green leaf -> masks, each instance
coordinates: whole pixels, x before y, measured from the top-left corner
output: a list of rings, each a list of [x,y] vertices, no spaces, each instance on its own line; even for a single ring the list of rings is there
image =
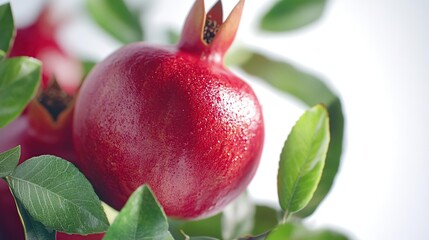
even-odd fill
[[[143,40],[143,34],[142,27],[139,20],[138,14],[133,13],[127,6],[123,0],[86,0],[86,5],[89,12],[91,16],[100,27],[101,27],[112,36],[123,43],[129,43]]]
[[[199,220],[191,221],[186,221],[170,220],[170,231],[175,239],[186,239],[181,231],[183,231],[186,235],[195,236],[209,236],[215,239],[224,239],[221,232],[226,231],[220,226],[225,224],[223,218],[224,212],[218,214],[208,218]],[[279,212],[271,207],[260,205],[256,205],[255,210],[249,212],[254,212],[254,216],[247,215],[251,218],[246,220],[252,222],[253,222],[253,229],[248,230],[246,234],[258,235],[263,233],[274,228],[278,223],[279,216]],[[239,202],[234,202],[230,204],[237,204],[243,200],[236,200]],[[195,239],[195,237],[191,237],[191,239]],[[227,205],[226,209],[230,207]],[[244,221],[246,221],[245,219],[241,218]],[[246,203],[247,206],[250,203]],[[241,223],[238,220],[237,223]],[[250,207],[251,209],[254,207]]]
[[[182,231],[188,235],[193,236],[208,236],[220,239],[221,237],[222,239],[221,218],[222,214],[220,213],[211,217],[199,220],[190,221],[186,221],[174,220],[170,219],[169,223],[169,227],[170,231],[175,239],[186,239],[183,235]]]
[[[312,23],[317,20],[321,17],[324,11],[326,4],[326,0],[278,0],[271,8],[263,17],[260,23],[260,28],[267,31],[277,32],[294,30],[305,26]]]
[[[317,208],[329,192],[331,188],[338,170],[341,158],[342,150],[344,125],[344,121],[341,103],[340,99],[333,93],[323,81],[311,75],[300,70],[285,62],[270,59],[260,54],[252,52],[249,50],[243,49],[233,54],[232,62],[240,66],[247,73],[258,77],[279,90],[295,97],[310,107],[322,102],[328,108],[330,123],[330,134],[331,138],[323,172],[319,185],[310,203],[302,210],[294,216],[305,217],[311,215]]]
[[[328,114],[325,108],[321,105],[318,105],[308,110],[302,115],[293,128],[286,141],[280,158],[278,177],[278,191],[279,201],[282,208],[286,213],[293,213],[298,211],[305,207],[312,197],[321,177],[329,143],[329,125]]]
[[[225,208],[222,212],[221,224],[222,228],[222,239],[228,240],[231,239],[235,239],[251,232],[253,228],[254,224],[255,206],[250,200],[248,196],[247,192],[243,192],[243,193],[227,206]]]
[[[2,50],[0,48],[0,61],[4,60],[6,57],[6,53]]]
[[[258,235],[262,234],[267,231],[273,229],[278,223],[279,216],[279,212],[276,210],[270,207],[261,205],[257,205],[255,214],[254,219],[254,225],[253,229],[250,233],[255,236]]]
[[[15,29],[13,17],[11,9],[10,3],[5,3],[7,4],[0,5],[0,24],[1,28],[0,41],[0,50],[5,51],[3,52],[8,53],[13,41],[13,39],[15,35]]]
[[[348,238],[342,234],[328,229],[314,230],[309,229],[300,224],[296,223],[287,223],[278,226],[278,227],[271,231],[265,239],[268,240],[347,240]]]
[[[15,198],[15,202],[17,206],[18,212],[20,216],[23,223],[26,239],[27,240],[55,240],[55,231],[46,229],[44,225],[39,222],[35,221],[29,214],[23,205],[19,200],[20,199]]]
[[[10,185],[17,199],[20,200],[33,219],[40,222],[47,227],[59,231],[69,233],[85,234],[103,232],[108,228],[109,224],[98,197],[95,193],[91,185],[84,176],[73,164],[55,156],[43,155],[44,156],[34,157],[24,162],[18,166],[10,177]]]
[[[232,202],[226,206],[222,212],[211,217],[199,220],[190,221],[170,220],[170,231],[175,239],[185,239],[184,233],[192,237],[190,238],[195,240],[196,236],[204,236],[216,239],[232,239],[251,232],[255,221],[254,216],[257,207],[252,203],[245,192]]]
[[[201,236],[197,236],[199,237],[191,237],[188,239],[193,240],[220,240],[216,238]]]
[[[339,99],[335,98],[327,107],[329,114],[329,118],[330,140],[328,152],[326,157],[325,164],[318,188],[317,189],[308,205],[302,210],[295,214],[295,217],[299,217],[303,218],[308,216],[312,214],[323,200],[330,190],[338,170],[341,158],[343,140],[344,122],[341,103]]]
[[[162,208],[157,201],[149,187],[144,185],[136,189],[134,193],[131,195],[126,204],[115,219],[112,225],[106,233],[104,240],[129,239],[127,240],[140,239],[157,239],[161,240],[165,239],[174,240],[168,230],[168,224],[166,216]]]
[[[309,106],[313,106],[319,103],[323,103],[328,106],[331,103],[337,98],[333,92],[328,87],[325,83],[316,77],[304,72],[285,62],[277,61],[268,58],[260,54],[251,52],[247,50],[241,50],[241,55],[245,55],[248,57],[242,61],[240,67],[246,72],[262,79],[274,87],[297,98]]]
[[[5,177],[9,175],[13,172],[17,165],[19,161],[20,155],[20,146],[18,146],[4,152],[0,153],[0,178]]]
[[[28,57],[19,57],[15,58],[0,61],[0,129],[15,119],[20,114],[36,92],[40,83],[41,73],[41,62],[35,59]]]

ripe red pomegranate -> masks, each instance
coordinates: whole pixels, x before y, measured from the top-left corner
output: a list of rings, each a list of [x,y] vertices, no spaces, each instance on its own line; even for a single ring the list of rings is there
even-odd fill
[[[259,103],[251,87],[223,66],[223,57],[235,37],[244,2],[240,1],[225,22],[222,22],[222,8],[220,0],[206,15],[203,0],[197,0],[188,16],[178,45],[167,47],[142,43],[134,43],[119,49],[95,67],[85,81],[77,99],[74,118],[73,138],[78,158],[78,166],[93,184],[101,199],[117,209],[122,207],[132,192],[144,182],[150,185],[167,214],[171,217],[186,219],[201,218],[216,213],[244,190],[254,175],[259,162],[263,145],[264,132],[263,119]]]
[[[79,87],[82,77],[83,79],[80,63],[75,59],[66,53],[55,38],[58,31],[58,28],[62,26],[63,20],[54,19],[53,14],[53,7],[49,4],[45,4],[37,19],[30,26],[23,28],[18,28],[9,57],[22,56],[28,56],[37,58],[41,60],[43,68],[42,75],[43,79],[42,83],[42,87],[36,99],[27,106],[26,113],[14,121],[4,128],[0,129],[0,151],[4,151],[21,144],[21,155],[20,162],[34,156],[45,154],[51,154],[56,155],[71,161],[75,158],[72,146],[71,133],[72,110],[74,105],[72,100]]]
[[[75,155],[72,144],[72,118],[74,103],[74,98],[63,91],[55,80],[49,87],[42,91],[31,101],[27,107],[27,114],[22,115],[5,127],[0,129],[0,152],[5,151],[18,145],[21,145],[21,150],[20,163],[32,157],[45,154],[55,155],[75,163]]]
[[[20,163],[32,157],[44,154],[52,154],[63,158],[73,163],[76,159],[72,145],[71,131],[72,123],[72,115],[74,102],[74,98],[68,95],[60,89],[59,85],[54,81],[49,87],[44,90],[28,105],[27,114],[22,115],[17,119],[5,127],[0,130],[0,153],[21,144],[21,152]],[[8,239],[21,240],[25,239],[24,232],[13,198],[5,182],[0,180],[0,239]],[[102,239],[103,234],[95,234],[86,236],[74,235],[69,235],[62,233],[58,233],[56,238],[60,240],[73,239],[86,239],[91,240]]]
[[[76,91],[80,83],[82,75],[82,68],[78,60],[69,55],[58,42],[56,38],[57,33],[64,20],[60,19],[54,19],[53,14],[53,9],[51,5],[46,4],[35,22],[26,27],[17,29],[16,36],[8,57],[25,56],[35,57],[43,62],[42,69],[43,69],[41,87],[46,89],[54,75],[57,80],[65,92],[72,94]]]
[[[54,37],[59,26],[58,22],[52,22],[50,5],[46,5],[36,22],[25,28],[18,29],[9,57],[22,56],[29,56],[37,58],[43,62],[42,90],[35,99],[31,101],[26,110],[26,114],[22,114],[19,118],[0,130],[0,153],[21,144],[21,152],[20,163],[34,156],[45,154],[51,154],[61,157],[75,163],[75,156],[72,144],[71,132],[72,122],[72,114],[74,103],[73,97],[78,89],[82,76],[80,63],[64,52]],[[7,239],[21,240],[25,239],[24,232],[13,198],[5,182],[0,180],[0,240]],[[58,233],[57,239],[63,240],[68,239],[101,239],[104,234],[96,234],[85,236]],[[60,82],[61,88],[57,83],[54,78]]]

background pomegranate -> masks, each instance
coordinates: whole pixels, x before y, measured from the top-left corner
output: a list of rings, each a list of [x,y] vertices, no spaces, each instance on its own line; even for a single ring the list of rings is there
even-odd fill
[[[74,98],[82,78],[82,73],[80,63],[65,52],[54,37],[60,22],[52,20],[50,4],[45,6],[40,15],[34,23],[24,28],[19,28],[12,48],[9,57],[22,56],[30,56],[40,59],[43,63],[42,83],[41,88],[36,98],[30,102],[25,113],[8,125],[0,130],[0,153],[21,144],[21,152],[20,163],[32,157],[44,154],[56,155],[74,163],[75,159],[71,136],[72,118],[74,103]],[[12,239],[16,240],[25,239],[23,227],[16,209],[14,200],[5,181],[0,181],[0,239]],[[104,234],[95,234],[86,236],[70,235],[58,233],[57,239],[101,239]]]
[[[26,113],[4,128],[0,129],[0,151],[4,151],[21,144],[21,155],[20,162],[34,156],[45,154],[53,154],[71,161],[75,158],[72,146],[71,135],[73,101],[73,97],[76,93],[83,77],[82,67],[78,60],[67,54],[58,42],[56,38],[57,32],[64,22],[66,18],[62,15],[62,19],[54,18],[54,9],[50,2],[46,2],[37,18],[31,25],[22,28],[18,28],[16,34],[11,50],[8,57],[24,56],[35,57],[43,62],[42,81],[41,88],[37,96],[29,105],[26,110]]]
[[[74,163],[75,161],[75,156],[72,144],[71,132],[72,122],[72,117],[74,102],[74,98],[63,91],[58,84],[54,83],[51,86],[40,92],[29,104],[27,108],[27,113],[22,115],[5,127],[0,130],[0,152],[5,151],[18,145],[21,145],[21,152],[20,163],[32,157],[44,154],[49,154],[61,157]]]
[[[76,103],[73,131],[73,137],[78,157],[78,166],[93,184],[101,199],[117,209],[122,207],[132,192],[143,183],[148,183],[169,216],[188,219],[205,217],[218,211],[245,189],[255,173],[261,154],[264,135],[263,118],[258,100],[250,87],[223,66],[223,56],[235,37],[244,2],[240,1],[226,21],[222,22],[222,7],[220,1],[205,15],[204,1],[197,0],[186,21],[178,47],[165,47],[139,43],[131,44],[120,49],[96,66],[84,82]]]
[[[47,2],[36,20],[28,26],[22,28],[18,28],[16,34],[13,45],[9,53],[9,57],[24,56],[28,56],[36,58],[43,62],[42,68],[42,80],[41,84],[42,88],[47,88],[54,75],[63,90],[69,94],[73,94],[79,85],[82,77],[82,67],[79,61],[66,52],[58,42],[56,36],[59,29],[66,20],[66,16],[62,16],[62,19],[54,18],[54,8]]]

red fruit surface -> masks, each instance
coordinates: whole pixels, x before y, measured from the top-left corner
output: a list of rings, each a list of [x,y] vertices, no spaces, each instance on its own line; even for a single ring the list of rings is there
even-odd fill
[[[202,42],[202,25],[195,24],[194,18],[204,20],[205,15],[202,1],[197,0],[183,31],[198,34],[182,36],[182,40],[178,47],[164,47],[141,43],[135,43],[121,48],[96,66],[84,82],[76,103],[73,130],[73,138],[78,158],[78,166],[89,179],[102,200],[119,210],[134,190],[143,183],[149,184],[169,217],[189,219],[206,217],[219,211],[244,190],[254,175],[259,162],[263,145],[264,131],[262,112],[258,101],[250,86],[224,67],[222,59],[224,53],[232,41],[238,23],[227,20],[211,44]],[[242,0],[230,16],[241,14]],[[216,16],[219,7],[219,3],[209,12]],[[196,26],[197,32],[189,29]]]
[[[103,238],[104,234],[105,233],[95,234],[91,234],[83,236],[84,235],[68,234],[60,232],[57,232],[56,236],[56,240],[100,240]]]
[[[16,209],[14,200],[11,194],[8,186],[6,182],[0,179],[0,240],[25,240],[24,231],[19,216]]]

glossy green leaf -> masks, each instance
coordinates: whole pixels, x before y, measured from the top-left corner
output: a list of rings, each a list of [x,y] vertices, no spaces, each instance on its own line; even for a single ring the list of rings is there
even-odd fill
[[[0,61],[0,129],[15,119],[20,114],[36,92],[40,83],[41,73],[41,63],[37,59],[26,57],[17,57]]]
[[[15,29],[13,17],[11,9],[10,3],[5,3],[7,4],[0,5],[0,33],[1,31],[0,38],[0,50],[5,51],[3,52],[8,53],[13,41],[15,33]]]
[[[44,225],[39,222],[35,221],[29,214],[23,205],[19,200],[15,198],[15,202],[17,206],[18,212],[20,216],[23,223],[26,240],[55,240],[55,231],[46,229]]]
[[[108,240],[125,239],[129,240],[138,239],[146,239],[173,240],[173,238],[168,230],[168,224],[166,216],[162,208],[159,204],[149,187],[145,185],[141,186],[131,195],[126,204],[115,219],[112,225],[106,233],[104,240]]]
[[[328,148],[329,142],[329,123],[328,114],[324,106],[320,105],[316,106],[308,110],[302,115],[293,128],[286,141],[280,157],[278,176],[278,191],[279,201],[282,208],[286,213],[293,213],[298,211],[305,207],[312,197],[321,177]]]
[[[285,62],[270,59],[260,54],[252,52],[248,50],[243,50],[233,53],[230,62],[238,65],[246,72],[263,80],[272,86],[285,93],[295,97],[310,107],[322,102],[328,108],[330,123],[330,134],[331,138],[323,172],[319,185],[310,203],[302,210],[294,216],[305,217],[311,215],[316,209],[329,192],[333,183],[338,170],[341,158],[343,142],[344,120],[342,109],[341,101],[329,88],[323,81],[312,75],[304,72]]]
[[[221,222],[222,230],[222,239],[226,240],[235,239],[239,237],[247,234],[251,232],[253,228],[254,224],[255,206],[251,201],[248,196],[247,192],[244,192],[226,207],[222,212]]]
[[[40,222],[49,228],[59,231],[69,233],[85,234],[103,232],[108,228],[109,224],[98,197],[95,193],[91,185],[84,176],[73,164],[55,156],[43,155],[44,156],[34,157],[24,162],[18,166],[10,177],[10,185],[17,199],[19,199],[35,221]]]
[[[5,177],[9,175],[13,172],[17,165],[20,157],[20,146],[18,146],[4,152],[0,153],[0,178]]]
[[[342,148],[343,144],[343,140],[344,122],[341,103],[339,99],[335,98],[327,107],[329,115],[330,131],[330,140],[328,152],[326,157],[325,164],[320,182],[318,187],[311,200],[305,208],[295,214],[295,217],[299,217],[303,218],[308,216],[312,214],[323,200],[330,190],[338,170],[341,158]]]
[[[348,238],[344,235],[335,231],[327,229],[315,230],[309,229],[302,225],[298,223],[288,223],[277,226],[278,227],[271,231],[265,239],[268,240],[347,240]]]
[[[86,0],[86,5],[89,12],[91,16],[97,24],[112,36],[123,43],[129,43],[143,40],[143,32],[142,27],[139,20],[139,16],[131,11],[123,0]]]
[[[260,28],[267,31],[277,32],[294,30],[305,26],[312,23],[320,18],[322,15],[326,6],[326,0],[278,0],[271,8],[263,17],[260,23]]]

